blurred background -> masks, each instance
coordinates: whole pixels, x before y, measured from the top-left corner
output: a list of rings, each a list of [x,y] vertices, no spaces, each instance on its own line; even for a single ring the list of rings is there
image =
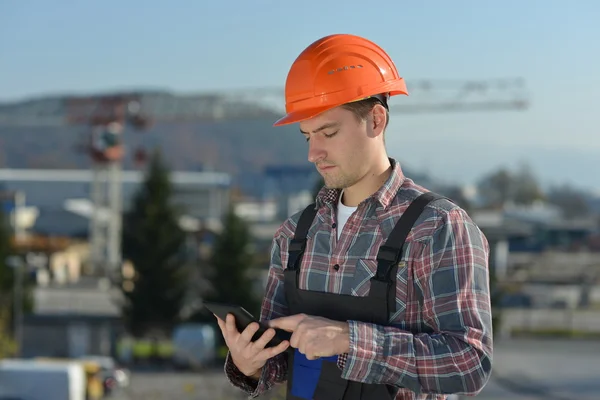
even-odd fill
[[[290,64],[309,43],[331,33],[354,33],[375,41],[389,53],[407,83],[411,96],[393,99],[387,142],[389,155],[399,160],[408,178],[454,199],[468,211],[490,240],[495,336],[494,372],[478,399],[597,399],[600,395],[600,146],[599,126],[600,4],[593,1],[504,1],[400,2],[244,1],[100,2],[5,0],[0,7],[0,399],[236,399],[245,397],[226,383],[222,369],[225,351],[218,327],[202,308],[203,299],[239,303],[257,314],[268,267],[270,241],[280,222],[312,201],[321,179],[307,160],[307,147],[296,126],[271,127],[284,110],[283,87]],[[278,390],[265,397],[282,397]]]

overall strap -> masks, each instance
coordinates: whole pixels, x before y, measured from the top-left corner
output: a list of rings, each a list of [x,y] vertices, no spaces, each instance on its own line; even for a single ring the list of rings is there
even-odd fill
[[[296,271],[299,267],[301,259],[306,247],[307,237],[308,232],[317,213],[316,204],[312,203],[307,206],[303,211],[299,219],[293,238],[290,243],[288,251],[288,260],[287,269],[291,271]]]
[[[387,297],[387,307],[386,318],[395,308],[395,281],[393,272],[401,261],[402,252],[406,239],[420,215],[428,204],[436,200],[446,198],[433,192],[427,192],[414,199],[394,227],[385,243],[379,248],[377,256],[377,271],[375,275],[371,280],[370,297]]]

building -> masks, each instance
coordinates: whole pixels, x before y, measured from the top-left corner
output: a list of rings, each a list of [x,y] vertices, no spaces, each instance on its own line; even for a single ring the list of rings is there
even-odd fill
[[[80,236],[87,231],[92,208],[90,197],[90,185],[93,173],[89,170],[70,170],[0,169],[0,191],[24,193],[28,207],[37,208],[36,218],[31,227],[32,231],[47,234],[58,234],[68,236]],[[174,203],[182,206],[187,216],[209,224],[218,222],[228,207],[231,179],[229,174],[217,172],[171,172],[171,178],[174,188]],[[122,171],[123,208],[125,212],[131,208],[133,197],[143,181],[144,171]]]
[[[24,316],[22,323],[22,356],[76,357],[88,354],[114,355],[116,341],[123,328],[120,323],[118,302],[121,293],[104,279],[83,276],[83,260],[89,258],[88,233],[93,207],[90,198],[92,172],[87,170],[58,170],[0,169],[0,193],[7,194],[0,197],[0,207],[11,214],[17,222],[15,233],[22,232],[20,250],[23,254],[28,278],[33,272],[36,286],[33,290],[34,307],[32,313]],[[231,178],[228,174],[212,172],[172,172],[171,176],[174,192],[173,202],[181,206],[186,214],[180,221],[184,228],[192,231],[217,225],[228,208]],[[144,179],[143,171],[124,171],[122,175],[123,211],[131,209],[134,196]]]

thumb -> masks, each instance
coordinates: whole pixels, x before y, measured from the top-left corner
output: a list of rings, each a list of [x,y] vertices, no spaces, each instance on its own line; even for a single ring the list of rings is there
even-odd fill
[[[273,319],[268,322],[269,327],[283,330],[288,332],[292,332],[296,329],[302,318],[300,315],[292,315],[294,316],[289,316],[277,318]]]

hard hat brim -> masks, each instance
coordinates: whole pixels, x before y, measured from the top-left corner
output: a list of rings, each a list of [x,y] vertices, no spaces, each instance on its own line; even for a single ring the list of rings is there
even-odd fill
[[[315,108],[291,112],[286,115],[278,120],[273,124],[274,127],[292,124],[304,121],[314,117],[322,113],[336,107],[326,106],[325,107]]]

